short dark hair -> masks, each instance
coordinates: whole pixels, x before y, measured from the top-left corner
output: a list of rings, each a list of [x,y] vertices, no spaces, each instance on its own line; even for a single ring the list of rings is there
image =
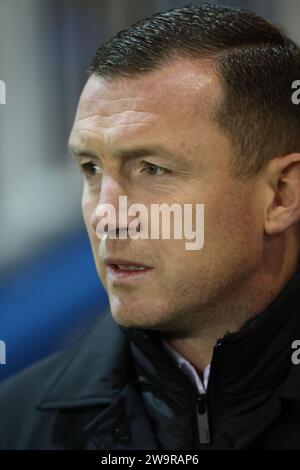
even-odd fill
[[[92,60],[90,72],[107,79],[136,76],[162,67],[180,57],[188,57],[197,59],[214,58],[215,70],[221,81],[223,88],[223,99],[215,111],[216,121],[231,139],[236,154],[233,163],[234,174],[239,177],[250,176],[257,173],[272,158],[300,151],[300,106],[292,104],[292,82],[300,78],[300,58],[299,47],[276,27],[261,17],[247,10],[225,7],[204,3],[190,5],[156,14],[131,25],[128,29],[121,31],[97,50]]]

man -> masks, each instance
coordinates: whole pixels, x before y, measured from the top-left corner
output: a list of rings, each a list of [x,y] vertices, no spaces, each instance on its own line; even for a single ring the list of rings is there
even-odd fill
[[[81,95],[70,139],[70,147],[84,177],[82,208],[98,272],[109,296],[110,309],[76,346],[43,361],[4,384],[1,389],[1,420],[0,441],[2,449],[250,449],[300,449],[300,369],[292,359],[294,342],[300,338],[300,273],[299,269],[300,171],[300,110],[292,101],[293,82],[300,78],[300,56],[298,47],[275,27],[253,13],[204,4],[192,5],[162,13],[141,21],[120,33],[97,51],[93,59],[90,76]],[[115,208],[118,215],[120,196],[149,208],[153,204],[193,204],[204,204],[205,245],[199,250],[186,250],[184,238],[156,239],[127,236],[132,218],[124,215],[102,232],[99,225],[108,207]]]

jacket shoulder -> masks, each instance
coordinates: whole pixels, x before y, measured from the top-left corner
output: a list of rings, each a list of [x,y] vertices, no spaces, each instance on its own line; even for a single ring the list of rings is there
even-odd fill
[[[64,364],[72,354],[73,350],[64,350],[39,361],[3,382],[0,386],[0,449],[9,450],[28,448],[28,444],[26,441],[30,428],[34,428],[38,423],[42,423],[46,416],[42,416],[36,408],[36,405],[40,400],[52,381],[60,374]]]
[[[54,380],[56,375],[59,376],[65,364],[72,355],[75,348],[74,347],[57,352],[45,358],[40,360],[24,369],[11,377],[3,381],[0,385],[0,413],[2,417],[8,407],[10,402],[24,404],[27,400],[32,401],[40,394],[42,396],[48,385]]]
[[[88,373],[86,365],[91,363],[93,358],[97,358],[97,346],[102,343],[102,339],[110,335],[110,330],[114,328],[107,314],[103,314],[87,329],[79,340],[72,346],[51,355],[26,368],[14,376],[10,377],[0,384],[0,449],[48,448],[46,443],[51,441],[50,434],[53,427],[56,414],[55,410],[41,410],[39,406],[52,391],[56,389],[56,384],[61,384],[60,390],[66,395],[61,398],[65,401],[72,397],[72,393],[76,394],[76,387],[72,381],[78,375],[77,384],[85,384],[84,374]]]

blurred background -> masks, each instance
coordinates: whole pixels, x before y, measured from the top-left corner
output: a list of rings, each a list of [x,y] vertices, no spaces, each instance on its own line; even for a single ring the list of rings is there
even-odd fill
[[[93,52],[110,37],[133,22],[157,12],[191,3],[191,1],[169,0],[0,0],[0,79],[6,83],[6,104],[0,104],[0,339],[6,343],[6,364],[0,364],[0,381],[54,351],[73,343],[107,306],[107,297],[96,274],[88,241],[83,224],[80,207],[81,177],[66,148],[67,141],[79,96],[87,77],[87,71]],[[290,36],[300,43],[300,0],[294,0],[220,0],[215,3],[252,9],[283,27]]]

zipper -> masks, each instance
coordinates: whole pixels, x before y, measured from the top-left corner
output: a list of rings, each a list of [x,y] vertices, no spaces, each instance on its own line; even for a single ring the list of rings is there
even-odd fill
[[[209,444],[211,441],[209,421],[207,401],[207,394],[201,394],[197,396],[196,405],[196,412],[197,418],[198,432],[200,444]]]
[[[202,394],[197,393],[196,398],[196,413],[198,433],[199,443],[200,445],[205,444],[210,444],[212,441],[210,421],[208,405],[208,393],[211,387],[212,379],[215,381],[216,375],[220,366],[220,351],[223,345],[227,338],[218,339],[214,347],[213,355],[211,363],[210,375],[209,378],[206,393]]]

